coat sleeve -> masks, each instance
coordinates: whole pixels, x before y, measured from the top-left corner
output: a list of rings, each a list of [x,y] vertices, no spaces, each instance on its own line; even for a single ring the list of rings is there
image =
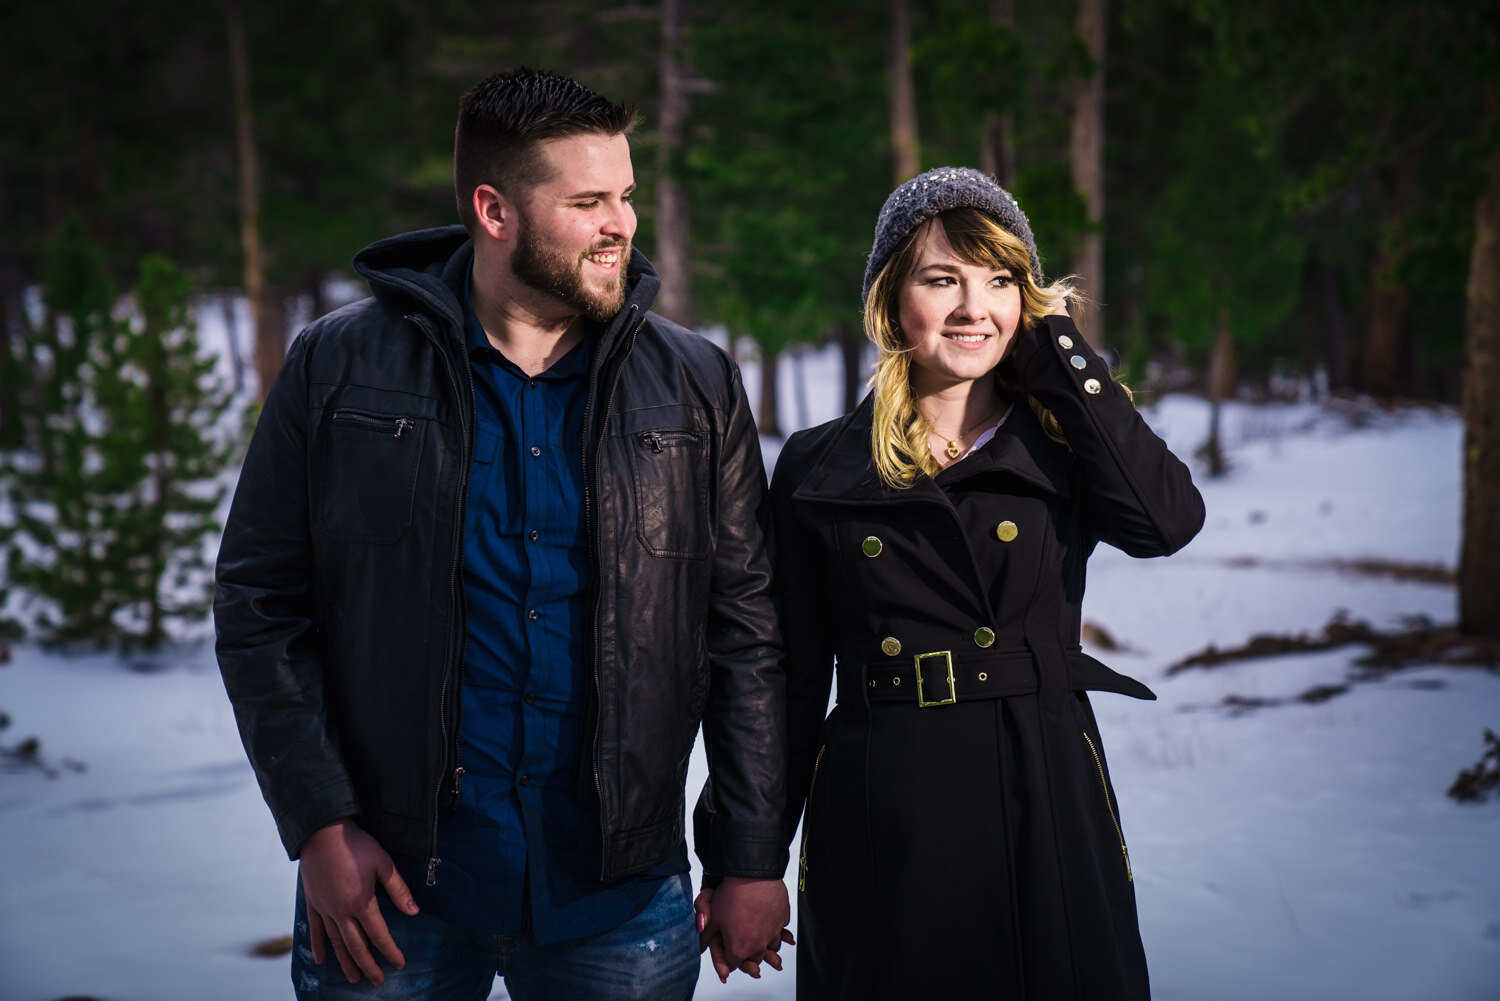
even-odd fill
[[[719,465],[717,527],[708,609],[707,638],[710,678],[702,730],[710,775],[695,811],[695,847],[709,880],[725,877],[782,878],[789,856],[780,828],[785,778],[785,684],[780,638],[771,593],[771,573],[766,541],[768,497],[759,439],[737,370],[731,374],[731,398]]]
[[[1154,434],[1134,406],[1126,389],[1111,377],[1106,363],[1089,345],[1068,316],[1054,315],[1020,335],[1013,355],[1023,390],[1049,410],[1057,419],[1080,468],[1087,525],[1093,536],[1135,557],[1166,556],[1184,547],[1201,529],[1205,516],[1204,504],[1186,465]]]
[[[802,443],[795,437],[788,442],[776,466],[771,487],[775,586],[786,649],[787,696],[788,772],[785,807],[782,818],[784,837],[791,842],[810,788],[833,678],[834,653],[827,614],[828,553],[822,550],[817,535],[790,499],[808,466]]]
[[[307,429],[308,401],[307,357],[309,337],[306,333],[294,343],[271,390],[252,437],[224,531],[216,569],[214,609],[217,658],[245,749],[289,857],[296,860],[305,839],[324,825],[359,813],[354,787],[329,728],[324,697],[324,658],[313,593]]]

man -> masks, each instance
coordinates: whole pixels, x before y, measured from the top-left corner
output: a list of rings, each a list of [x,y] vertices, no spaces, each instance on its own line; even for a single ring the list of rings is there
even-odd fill
[[[515,999],[690,997],[702,933],[721,976],[772,961],[790,910],[781,877],[788,859],[778,817],[784,770],[783,682],[762,530],[765,486],[756,433],[733,360],[703,339],[648,311],[660,281],[631,241],[636,227],[628,138],[637,116],[569,79],[524,69],[483,80],[463,99],[455,139],[455,181],[462,225],[407,234],[373,244],[354,261],[375,295],[314,322],[291,348],[255,431],[223,538],[215,602],[219,661],[247,751],[290,857],[301,860],[292,979],[300,997],[487,998],[498,971]],[[685,770],[701,716],[711,771],[699,808],[697,850],[716,889],[707,928],[694,929],[683,828]]]

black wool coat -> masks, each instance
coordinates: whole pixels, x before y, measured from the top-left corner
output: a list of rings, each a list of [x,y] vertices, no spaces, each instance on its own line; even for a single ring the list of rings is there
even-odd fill
[[[872,400],[840,420],[791,436],[782,453],[772,483],[777,575],[788,656],[790,774],[785,822],[790,833],[806,800],[804,834],[797,856],[799,899],[798,998],[1133,999],[1149,997],[1129,855],[1088,691],[1154,698],[1148,688],[1082,653],[1079,642],[1086,559],[1101,540],[1137,557],[1168,555],[1184,546],[1203,525],[1204,507],[1186,466],[1154,434],[1067,317],[1055,316],[1021,334],[1005,365],[1022,390],[1055,414],[1068,444],[1051,439],[1023,399],[982,450],[902,491],[883,486],[871,465]],[[836,673],[839,702],[825,720],[830,683]]]

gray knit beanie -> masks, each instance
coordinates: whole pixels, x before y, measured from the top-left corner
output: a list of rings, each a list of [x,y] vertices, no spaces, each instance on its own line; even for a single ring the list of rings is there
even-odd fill
[[[1025,244],[1029,253],[1032,279],[1037,285],[1043,284],[1043,275],[1032,231],[1015,198],[987,175],[971,168],[942,167],[928,171],[898,186],[887,199],[878,215],[874,240],[863,279],[862,302],[866,300],[877,275],[904,239],[922,224],[943,211],[966,207],[980,210]]]

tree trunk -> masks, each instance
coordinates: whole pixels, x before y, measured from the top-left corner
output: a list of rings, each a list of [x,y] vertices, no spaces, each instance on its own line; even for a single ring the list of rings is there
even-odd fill
[[[837,322],[834,326],[834,332],[840,347],[843,365],[843,413],[849,413],[856,409],[861,398],[864,382],[862,350],[866,341],[860,328],[846,322]]]
[[[1210,399],[1234,399],[1237,395],[1237,381],[1235,368],[1234,342],[1225,320],[1216,332],[1211,352],[1208,373]]]
[[[795,430],[812,426],[809,396],[805,368],[806,363],[807,345],[803,344],[796,347],[787,354],[792,370],[792,377],[795,411]]]
[[[19,391],[21,361],[18,355],[18,347],[22,342],[16,330],[20,326],[19,315],[22,307],[19,293],[13,294],[7,282],[0,276],[0,452],[19,447],[23,440],[20,422],[21,409]]]
[[[230,293],[225,293],[219,298],[225,325],[226,348],[230,361],[234,388],[236,395],[243,393],[245,386],[245,371],[243,350],[240,342],[236,296]]]
[[[23,441],[20,417],[22,409],[20,395],[21,360],[19,353],[24,347],[23,297],[25,284],[18,261],[7,242],[0,245],[0,451],[19,447]],[[0,173],[0,231],[9,232],[10,209],[8,179]]]
[[[266,262],[259,229],[259,198],[260,188],[253,116],[249,93],[249,57],[240,0],[225,0],[225,9],[233,93],[239,179],[239,199],[244,290],[249,303],[255,338],[259,398],[263,403],[285,355],[285,327],[280,309],[268,308],[268,295],[265,285]]]
[[[1337,271],[1330,265],[1324,265],[1321,269],[1325,319],[1326,341],[1326,359],[1329,387],[1334,390],[1346,388],[1349,382],[1348,344],[1349,338],[1349,321],[1341,299]]]
[[[780,351],[761,343],[761,391],[758,424],[758,430],[761,435],[777,438],[783,437],[779,421],[778,374]]]
[[[892,83],[891,122],[894,180],[897,185],[920,173],[920,162],[914,88],[910,55],[911,43],[909,15],[906,0],[890,0],[891,29],[890,50]]]
[[[1369,294],[1370,304],[1369,320],[1362,356],[1360,388],[1377,397],[1390,398],[1402,395],[1404,362],[1406,354],[1405,333],[1411,295],[1406,289],[1388,286],[1386,277],[1396,264],[1393,252],[1383,247],[1377,253]]]
[[[1221,420],[1222,400],[1235,394],[1233,339],[1229,331],[1227,319],[1222,318],[1216,331],[1210,356],[1206,381],[1207,398],[1210,404],[1210,421],[1207,439],[1195,454],[1205,461],[1211,477],[1222,476],[1228,468],[1221,441]]]
[[[1101,229],[1105,211],[1104,194],[1104,90],[1107,31],[1107,0],[1080,0],[1077,29],[1087,48],[1092,64],[1091,76],[1080,83],[1074,97],[1070,145],[1070,154],[1074,187],[1083,200],[1091,231],[1083,236],[1071,264],[1079,288],[1091,301],[1072,311],[1080,328],[1097,351],[1105,344],[1102,308],[1104,304],[1103,236]]]
[[[1407,388],[1410,291],[1399,284],[1398,272],[1408,250],[1388,237],[1415,208],[1419,195],[1416,151],[1408,151],[1400,155],[1391,169],[1381,171],[1381,225],[1370,283],[1368,321],[1360,368],[1360,389],[1374,396],[1388,398],[1401,395]]]
[[[1467,287],[1466,364],[1462,392],[1465,429],[1464,456],[1464,520],[1459,569],[1459,625],[1462,633],[1500,639],[1500,148],[1491,154],[1488,180],[1477,204],[1475,238]]]
[[[1015,114],[1009,110],[988,112],[983,123],[980,146],[980,169],[996,178],[1005,189],[1013,191],[1017,168],[1015,142]],[[1010,30],[1015,24],[1015,0],[996,0],[991,6],[991,21],[996,25]]]
[[[286,298],[262,282],[257,296],[250,301],[255,337],[255,360],[259,400],[263,403],[280,369],[285,356],[287,344],[287,321]]]
[[[325,292],[325,275],[320,272],[312,272],[305,276],[304,281],[308,291],[309,303],[309,313],[306,320],[309,323],[323,316],[328,310],[328,301]]]
[[[682,162],[684,149],[684,124],[687,114],[687,91],[683,61],[685,49],[683,35],[685,0],[663,0],[661,14],[659,145],[657,151],[656,224],[656,251],[653,262],[663,280],[655,308],[663,315],[689,327],[694,321],[690,265],[688,207],[686,194],[675,175],[676,166]]]

